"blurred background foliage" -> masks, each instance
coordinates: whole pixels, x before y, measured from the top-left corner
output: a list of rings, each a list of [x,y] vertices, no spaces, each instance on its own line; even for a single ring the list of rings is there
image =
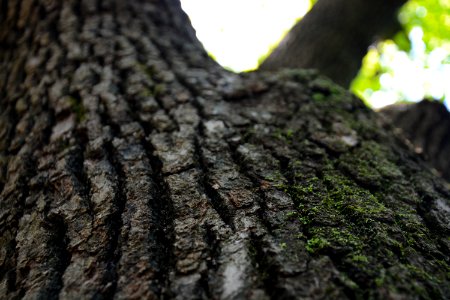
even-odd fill
[[[401,101],[417,101],[427,98],[443,101],[449,108],[450,94],[450,0],[411,0],[401,8],[399,19],[403,29],[390,40],[382,41],[370,48],[363,61],[362,67],[358,75],[352,83],[351,90],[364,99],[370,106],[379,107]]]

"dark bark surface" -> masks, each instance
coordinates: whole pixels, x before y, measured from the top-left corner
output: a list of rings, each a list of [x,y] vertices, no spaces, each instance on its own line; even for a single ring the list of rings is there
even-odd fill
[[[169,299],[283,299],[348,299],[361,298],[394,299],[446,299],[449,295],[450,195],[441,181],[430,173],[419,158],[388,129],[380,128],[376,115],[347,92],[310,71],[287,71],[275,74],[231,74],[218,67],[203,51],[177,1],[26,1],[2,1],[0,13],[0,100],[0,298],[5,299]]]
[[[439,173],[443,177],[450,182],[450,114],[444,105],[437,101],[424,100],[415,104],[395,104],[382,109],[380,112],[390,122],[395,126],[401,129],[405,135],[412,143],[415,147],[415,151],[424,155],[427,160]]]
[[[317,69],[321,73],[327,76],[340,85],[348,87],[360,68],[362,59],[367,52],[368,47],[379,39],[384,39],[393,35],[400,29],[397,19],[397,13],[399,9],[408,0],[319,0],[305,17],[297,23],[277,47],[261,65],[260,70],[278,70],[284,68],[300,68]]]

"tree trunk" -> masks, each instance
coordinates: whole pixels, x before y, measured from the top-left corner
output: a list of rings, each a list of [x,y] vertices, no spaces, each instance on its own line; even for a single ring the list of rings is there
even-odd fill
[[[423,162],[388,129],[380,128],[376,115],[349,93],[310,71],[293,71],[236,75],[223,70],[206,55],[176,0],[149,1],[8,1],[2,0],[0,12],[1,71],[0,76],[0,233],[0,298],[5,299],[103,299],[208,299],[334,299],[374,298],[383,299],[444,299],[449,296],[450,192],[424,166]]]
[[[282,68],[301,68],[316,69],[344,87],[348,87],[360,69],[362,60],[369,46],[377,40],[393,36],[400,28],[397,19],[398,10],[408,0],[319,0],[305,17],[295,25],[278,46],[260,66],[261,70],[278,70]]]
[[[385,117],[386,121],[391,123],[400,129],[411,142],[414,146],[416,152],[424,155],[426,159],[438,172],[438,173],[450,183],[450,114],[444,105],[438,101],[423,100],[414,104],[410,103],[396,104],[388,106],[379,111]]]

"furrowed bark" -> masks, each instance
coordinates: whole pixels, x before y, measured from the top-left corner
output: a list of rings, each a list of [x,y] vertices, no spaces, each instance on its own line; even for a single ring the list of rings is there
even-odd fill
[[[412,298],[444,299],[449,293],[449,191],[426,168],[423,162],[393,133],[381,127],[376,115],[344,90],[311,71],[295,71],[237,75],[225,71],[205,55],[177,1],[42,1],[2,2],[0,33],[2,90],[0,121],[0,200],[1,206],[0,299],[110,298],[121,299],[180,299],[379,298]]]

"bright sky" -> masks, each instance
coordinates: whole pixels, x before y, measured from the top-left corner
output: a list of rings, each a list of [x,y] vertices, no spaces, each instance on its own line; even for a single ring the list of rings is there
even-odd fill
[[[295,24],[297,19],[303,16],[310,8],[310,0],[181,0],[182,8],[188,13],[199,38],[209,53],[213,55],[220,64],[237,72],[257,68],[258,58],[267,53],[271,45],[276,45],[280,40],[283,34]]]
[[[199,38],[209,53],[223,66],[237,72],[254,69],[257,67],[259,58],[268,52],[270,48],[276,45],[287,31],[309,10],[311,5],[309,0],[181,0],[183,9],[188,13]],[[394,103],[399,100],[419,101],[426,95],[431,95],[438,99],[445,97],[446,105],[450,107],[450,64],[442,63],[450,53],[446,50],[439,48],[434,50],[431,55],[425,56],[425,48],[422,38],[423,33],[420,28],[415,28],[409,35],[413,47],[412,56],[400,51],[392,44],[387,44],[384,53],[381,57],[383,64],[389,65],[390,72],[381,77],[381,90],[377,91],[366,90],[362,95],[372,107],[377,108]]]

